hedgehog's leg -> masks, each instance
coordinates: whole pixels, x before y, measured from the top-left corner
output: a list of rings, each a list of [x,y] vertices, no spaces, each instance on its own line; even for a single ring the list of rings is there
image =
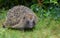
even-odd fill
[[[17,24],[13,26],[10,27],[15,28],[23,28],[23,25],[19,24]]]
[[[10,27],[13,28],[21,30],[24,30],[24,27],[22,25],[18,24],[15,25]]]
[[[2,25],[3,28],[6,28],[7,22],[4,22]]]
[[[2,23],[2,27],[5,28],[5,25],[3,24]]]
[[[24,26],[22,22],[24,20],[20,19],[22,20],[17,24],[13,26],[10,27],[14,28],[24,30]]]

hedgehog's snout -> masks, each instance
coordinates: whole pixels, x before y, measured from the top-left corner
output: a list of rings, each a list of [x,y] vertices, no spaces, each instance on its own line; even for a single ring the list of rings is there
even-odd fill
[[[33,28],[35,26],[35,22],[34,21],[30,22],[32,21],[27,21],[27,24],[28,28]]]

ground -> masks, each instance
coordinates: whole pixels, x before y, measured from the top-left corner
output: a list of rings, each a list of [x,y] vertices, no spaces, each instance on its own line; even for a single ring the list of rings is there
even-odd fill
[[[27,31],[23,32],[25,31],[15,30],[4,28],[2,28],[2,24],[5,20],[6,19],[1,19],[0,22],[0,38],[60,38],[60,22],[58,21],[56,21],[52,19],[46,18],[47,19],[42,19],[36,24],[35,29],[32,30],[34,31]]]
[[[6,16],[6,12],[8,11],[2,11],[5,13],[0,14],[0,38],[60,38],[60,21],[56,20],[53,19],[48,17],[49,18],[42,18],[44,19],[40,18],[40,19],[33,30],[34,31],[27,31],[23,32],[25,31],[11,29],[3,28],[2,25],[5,20]]]

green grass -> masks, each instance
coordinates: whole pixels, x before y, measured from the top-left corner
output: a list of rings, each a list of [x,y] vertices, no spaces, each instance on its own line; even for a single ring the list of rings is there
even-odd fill
[[[36,28],[32,31],[26,31],[26,32],[18,30],[14,30],[5,28],[6,29],[2,28],[2,23],[3,23],[5,19],[1,19],[0,22],[0,38],[60,38],[60,22],[58,21],[52,20],[54,19],[47,18],[45,19],[41,19],[37,24],[35,27]]]
[[[5,13],[0,13],[0,38],[60,38],[60,21],[55,20],[57,21],[53,20],[55,19],[48,18],[42,19],[40,18],[39,22],[36,24],[35,29],[32,30],[34,31],[27,31],[23,32],[25,31],[15,30],[4,28],[2,28],[2,23],[4,23],[6,14],[6,11],[3,12]],[[2,17],[1,18],[1,16],[2,16]]]

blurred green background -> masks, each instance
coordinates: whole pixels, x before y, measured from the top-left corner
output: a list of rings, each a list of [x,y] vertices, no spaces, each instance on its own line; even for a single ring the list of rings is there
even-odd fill
[[[60,0],[0,0],[0,38],[60,38]],[[15,6],[17,6],[18,5],[23,5],[28,7],[33,10],[35,14],[39,17],[39,20],[37,24],[36,25],[35,29],[32,30],[34,31],[26,31],[26,32],[18,30],[14,30],[5,28],[2,28],[2,24],[4,23],[7,13],[7,11],[11,8]]]

